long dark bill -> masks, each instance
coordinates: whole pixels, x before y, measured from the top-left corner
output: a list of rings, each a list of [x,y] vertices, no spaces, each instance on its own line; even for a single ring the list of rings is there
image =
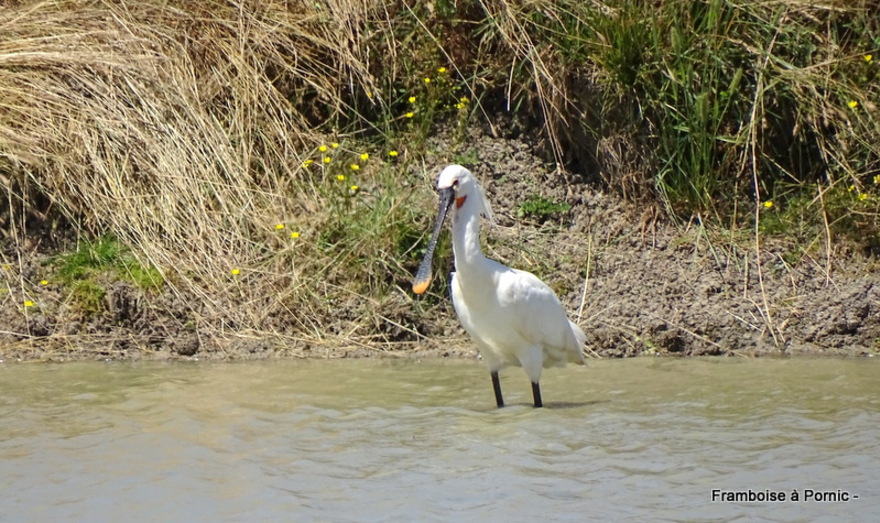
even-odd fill
[[[454,188],[439,189],[439,203],[438,212],[433,232],[428,245],[427,250],[421,262],[413,282],[413,292],[416,294],[423,294],[429,287],[432,277],[432,261],[437,241],[450,206],[454,200]]]

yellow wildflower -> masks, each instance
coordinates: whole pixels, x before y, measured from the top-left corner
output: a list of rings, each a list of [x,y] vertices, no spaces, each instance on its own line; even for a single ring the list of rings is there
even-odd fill
[[[848,187],[848,192],[852,192],[856,190],[856,189],[855,185],[852,185]]]
[[[313,160],[312,159],[308,159],[303,162],[303,167],[307,167],[310,166],[313,162]]]
[[[407,112],[405,115],[406,118],[412,118],[414,115],[414,113],[412,112]]]
[[[465,106],[464,104],[459,102],[460,103],[455,104],[455,108],[461,110],[462,108],[463,110]]]
[[[427,77],[423,79],[425,84],[429,84],[431,82],[431,78]]]
[[[367,153],[363,153],[360,155],[360,159],[365,161],[369,159],[369,154]]]
[[[351,164],[350,166],[351,170],[355,171],[359,170],[360,166],[357,164]]]
[[[392,157],[397,157],[399,153],[395,150],[390,150],[392,151],[389,151],[388,155]]]
[[[230,271],[233,276],[236,276],[240,274],[240,270],[238,268],[234,268]]]
[[[865,54],[863,57],[866,62],[871,62],[873,58],[874,57],[870,54]]]
[[[275,228],[276,230],[280,230],[284,229],[285,225],[283,223],[279,223],[275,225]]]
[[[854,100],[851,100],[848,104],[848,105],[851,109],[855,109],[858,105],[858,102]]]
[[[437,71],[438,73],[443,74],[447,72],[447,69],[444,67],[439,67]]]
[[[763,207],[768,208],[768,209],[773,207],[774,205],[775,204],[771,201],[769,200],[764,202],[763,203]]]
[[[336,177],[338,181],[344,181],[346,179],[345,175],[340,174]]]
[[[875,175],[873,179],[874,184],[880,184],[880,175]]]
[[[465,96],[462,96],[459,101],[464,104],[466,104],[470,102],[469,98]]]
[[[318,148],[320,152],[326,152],[328,149],[329,148],[325,145],[322,145]]]
[[[371,91],[367,91],[366,94],[366,96],[370,99],[374,98],[373,97],[373,93]]]
[[[40,283],[40,285],[45,286],[49,284],[50,283],[46,280],[41,280]]]
[[[415,96],[411,96],[408,98],[408,102],[411,103],[411,104],[416,102],[416,98]]]
[[[357,192],[359,188],[360,187],[356,185],[352,185],[350,188],[351,191],[353,192]]]
[[[331,148],[333,148],[335,149],[339,147],[339,143],[335,142],[331,143]]]
[[[331,158],[328,156],[327,156],[323,158],[323,163],[328,164],[331,162]]]
[[[36,304],[33,301],[29,300],[25,300],[23,304],[26,307],[32,307]]]
[[[868,198],[868,194],[866,193],[860,193],[858,196],[858,200],[863,201],[867,199]]]
[[[290,233],[291,238],[295,239],[300,237],[300,233],[296,231],[292,232]]]

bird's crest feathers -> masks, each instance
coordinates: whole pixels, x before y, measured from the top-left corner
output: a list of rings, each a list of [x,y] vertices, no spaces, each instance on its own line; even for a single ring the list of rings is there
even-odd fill
[[[490,204],[481,186],[477,185],[477,190],[479,195],[481,210],[480,212],[483,218],[484,218],[492,225],[496,224],[495,218]]]

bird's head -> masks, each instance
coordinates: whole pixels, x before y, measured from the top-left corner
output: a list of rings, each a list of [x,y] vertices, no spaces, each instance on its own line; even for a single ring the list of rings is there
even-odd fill
[[[432,275],[431,268],[434,250],[444,221],[449,209],[453,208],[455,219],[460,218],[459,213],[478,213],[494,222],[494,216],[481,188],[472,173],[462,166],[452,164],[443,169],[438,177],[437,186],[439,197],[439,203],[438,212],[433,232],[424,257],[420,265],[413,283],[413,291],[417,294],[421,294],[426,291],[430,283]]]
[[[467,205],[476,212],[478,212],[484,217],[494,222],[494,217],[490,206],[480,186],[471,172],[462,166],[453,164],[443,169],[438,177],[437,188],[440,195],[441,205],[446,201],[447,209],[454,203],[455,209],[460,209]]]

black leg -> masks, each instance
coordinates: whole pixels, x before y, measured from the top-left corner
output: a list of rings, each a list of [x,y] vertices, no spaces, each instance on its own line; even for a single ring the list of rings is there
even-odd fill
[[[540,389],[538,382],[532,382],[532,389],[534,401],[534,407],[537,408],[543,407]]]
[[[504,404],[501,390],[499,376],[497,371],[492,371],[491,374],[492,382],[497,405],[500,408],[504,406]]]

